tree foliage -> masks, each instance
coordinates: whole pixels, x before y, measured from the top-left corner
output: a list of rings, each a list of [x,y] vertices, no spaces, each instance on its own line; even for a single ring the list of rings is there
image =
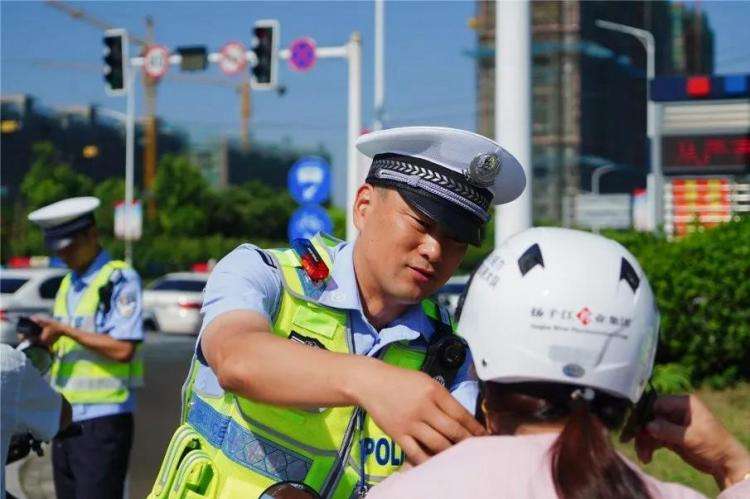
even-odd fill
[[[58,153],[51,142],[41,142],[33,145],[32,150],[32,165],[29,171],[21,183],[21,192],[27,203],[27,207],[32,210],[69,197],[90,195],[94,187],[94,183],[88,176],[78,173],[67,164],[62,162]]]
[[[221,189],[213,189],[202,176],[200,170],[184,156],[164,155],[159,162],[153,193],[154,198],[157,202],[157,219],[152,223],[145,221],[143,239],[134,243],[136,265],[148,276],[171,270],[184,270],[195,262],[218,259],[242,242],[252,242],[266,246],[282,246],[286,240],[288,220],[297,206],[287,193],[257,181]],[[96,185],[88,176],[76,172],[60,161],[58,153],[50,143],[34,144],[34,158],[32,167],[23,180],[21,189],[22,201],[16,209],[11,221],[3,227],[4,233],[22,234],[4,246],[5,255],[45,253],[41,231],[26,221],[26,215],[31,210],[58,200],[73,196],[94,195],[102,201],[96,213],[97,223],[105,246],[116,256],[122,256],[123,244],[113,238],[114,204],[124,198],[124,182],[122,178],[110,178]]]
[[[209,215],[205,209],[209,195],[209,186],[197,167],[189,162],[188,158],[184,156],[166,155],[160,160],[154,185],[154,196],[158,203],[158,223],[162,233],[169,235],[198,236],[207,232]]]

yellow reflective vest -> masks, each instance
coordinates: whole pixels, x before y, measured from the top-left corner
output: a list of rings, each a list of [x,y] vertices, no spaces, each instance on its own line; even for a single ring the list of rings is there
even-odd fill
[[[195,359],[183,391],[182,423],[173,436],[149,498],[256,498],[272,484],[284,481],[303,482],[319,492],[322,497],[345,498],[356,496],[361,486],[369,487],[381,481],[401,467],[405,459],[404,451],[359,407],[335,407],[307,410],[279,407],[257,402],[226,392],[218,396],[203,392],[193,381],[201,365]],[[333,352],[354,353],[353,339],[348,329],[347,313],[317,303],[325,284],[316,284],[307,277],[294,250],[269,250],[282,276],[283,290],[278,312],[272,328],[274,334]],[[390,344],[379,356],[384,362],[404,368],[416,370],[421,368],[426,352],[404,341]],[[311,242],[327,265],[332,268],[330,249],[339,241],[319,234]],[[422,306],[429,317],[451,327],[449,316],[430,301],[425,301]]]
[[[51,346],[54,357],[50,373],[51,385],[73,404],[121,403],[128,399],[130,389],[143,385],[143,363],[139,346],[131,362],[118,362],[107,358],[81,345],[67,336],[62,336]],[[91,333],[96,330],[96,316],[100,303],[100,289],[107,285],[114,270],[128,268],[126,262],[113,260],[104,265],[93,278],[81,297],[73,313],[69,313],[67,305],[67,297],[71,284],[71,273],[67,274],[62,280],[55,299],[54,314],[56,320]]]

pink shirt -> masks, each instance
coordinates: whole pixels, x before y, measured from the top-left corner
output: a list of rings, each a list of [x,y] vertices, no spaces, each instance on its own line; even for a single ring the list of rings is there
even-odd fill
[[[518,498],[557,498],[550,470],[548,451],[558,434],[539,434],[523,436],[500,436],[471,438],[443,452],[426,462],[406,472],[393,475],[371,490],[367,499],[390,498],[444,498],[448,499],[497,497]],[[692,499],[705,498],[701,494],[683,485],[661,482],[639,471],[635,464],[629,463],[641,476],[649,488],[654,499]],[[723,499],[750,498],[750,479],[724,491],[718,498]]]

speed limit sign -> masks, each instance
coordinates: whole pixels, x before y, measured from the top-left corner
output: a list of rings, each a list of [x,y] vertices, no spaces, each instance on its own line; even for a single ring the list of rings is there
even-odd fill
[[[147,48],[144,58],[143,66],[145,73],[150,77],[154,79],[158,79],[162,77],[166,74],[169,67],[169,51],[166,47],[159,45],[154,45]]]
[[[228,42],[220,50],[221,57],[219,63],[221,70],[226,74],[231,76],[240,73],[247,64],[246,51],[245,47],[240,42]]]

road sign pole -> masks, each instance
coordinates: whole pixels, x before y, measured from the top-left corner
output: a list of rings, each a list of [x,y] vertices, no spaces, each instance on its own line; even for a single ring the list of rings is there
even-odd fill
[[[356,149],[355,142],[360,133],[361,127],[361,38],[359,32],[353,32],[347,45],[330,47],[316,47],[316,58],[342,58],[348,61],[348,115],[347,138],[347,193],[346,234],[347,240],[353,240],[357,234],[353,222],[353,207],[354,197],[359,186],[365,177],[364,172],[359,172],[360,156]],[[291,58],[291,50],[282,48],[279,52],[279,58],[285,60]]]
[[[125,173],[125,224],[126,228],[125,247],[125,259],[128,264],[132,266],[132,242],[131,238],[127,236],[132,223],[132,208],[134,193],[134,156],[135,90],[134,81],[135,73],[134,69],[127,72],[127,92],[126,113],[126,150]]]
[[[355,145],[355,142],[361,131],[361,41],[359,32],[353,33],[347,46],[348,50],[348,79],[349,83],[348,96],[348,111],[347,190],[347,211],[346,216],[347,224],[346,237],[348,241],[353,241],[356,236],[356,230],[353,219],[353,209],[356,192],[363,179],[359,166],[359,155]]]

